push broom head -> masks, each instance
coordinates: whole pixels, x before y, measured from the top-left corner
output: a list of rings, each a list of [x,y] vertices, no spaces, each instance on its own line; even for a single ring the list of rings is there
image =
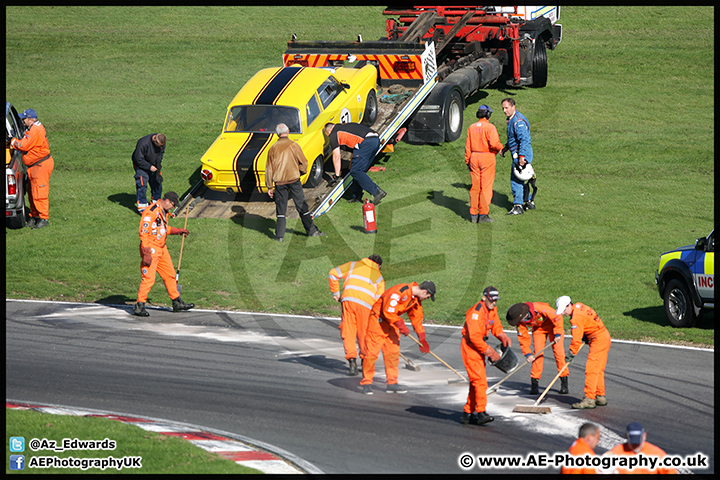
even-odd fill
[[[520,405],[514,406],[513,412],[518,413],[534,413],[547,414],[551,413],[551,407],[547,407],[531,405],[524,406]]]

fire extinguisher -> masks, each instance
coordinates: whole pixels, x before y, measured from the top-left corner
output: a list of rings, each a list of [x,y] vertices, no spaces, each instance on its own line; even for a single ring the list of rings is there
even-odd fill
[[[363,210],[364,228],[365,233],[377,233],[377,227],[375,213],[375,206],[369,199],[365,199],[365,202],[362,207]]]

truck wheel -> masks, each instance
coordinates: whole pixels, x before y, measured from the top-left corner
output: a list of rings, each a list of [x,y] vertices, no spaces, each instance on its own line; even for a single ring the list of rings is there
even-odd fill
[[[16,212],[16,216],[12,217],[6,218],[6,226],[11,229],[20,229],[26,226],[25,206],[23,201],[22,208]]]
[[[377,119],[378,113],[378,104],[376,94],[374,90],[370,90],[367,95],[366,104],[362,119],[361,124],[369,127],[373,125]]]
[[[315,160],[310,168],[310,173],[306,182],[304,185],[305,188],[313,188],[317,186],[322,178],[324,170],[324,157],[320,154]]]
[[[663,297],[664,301],[664,306],[667,318],[670,324],[675,327],[682,328],[692,327],[696,320],[691,296],[688,288],[683,281],[676,279],[672,279],[666,286]]]
[[[537,38],[535,44],[532,68],[532,73],[533,81],[532,88],[542,88],[547,85],[548,71],[548,67],[546,47],[544,42],[541,38]]]
[[[462,135],[463,121],[463,99],[461,94],[456,90],[451,90],[446,98],[444,108],[445,134],[445,142],[452,142],[458,139]]]

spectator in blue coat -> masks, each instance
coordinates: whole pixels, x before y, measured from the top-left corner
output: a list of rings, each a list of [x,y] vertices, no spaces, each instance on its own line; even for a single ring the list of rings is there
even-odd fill
[[[511,188],[513,196],[513,207],[506,215],[518,215],[524,213],[523,207],[525,182],[517,178],[513,171],[513,167],[517,166],[524,167],[526,163],[531,163],[533,158],[533,152],[531,142],[530,126],[526,117],[517,111],[514,99],[507,98],[502,101],[502,109],[507,118],[507,143],[501,153],[504,156],[505,151],[510,151],[512,155],[511,178]],[[530,200],[526,206],[529,209],[535,209],[534,203]]]

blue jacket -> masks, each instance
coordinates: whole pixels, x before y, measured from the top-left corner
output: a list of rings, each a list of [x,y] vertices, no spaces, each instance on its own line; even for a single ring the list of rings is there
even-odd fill
[[[507,122],[507,145],[511,153],[517,152],[519,156],[524,156],[527,162],[531,164],[533,157],[533,153],[531,143],[530,127],[527,119],[520,112],[516,111],[515,115]],[[517,159],[512,162],[517,164]]]

